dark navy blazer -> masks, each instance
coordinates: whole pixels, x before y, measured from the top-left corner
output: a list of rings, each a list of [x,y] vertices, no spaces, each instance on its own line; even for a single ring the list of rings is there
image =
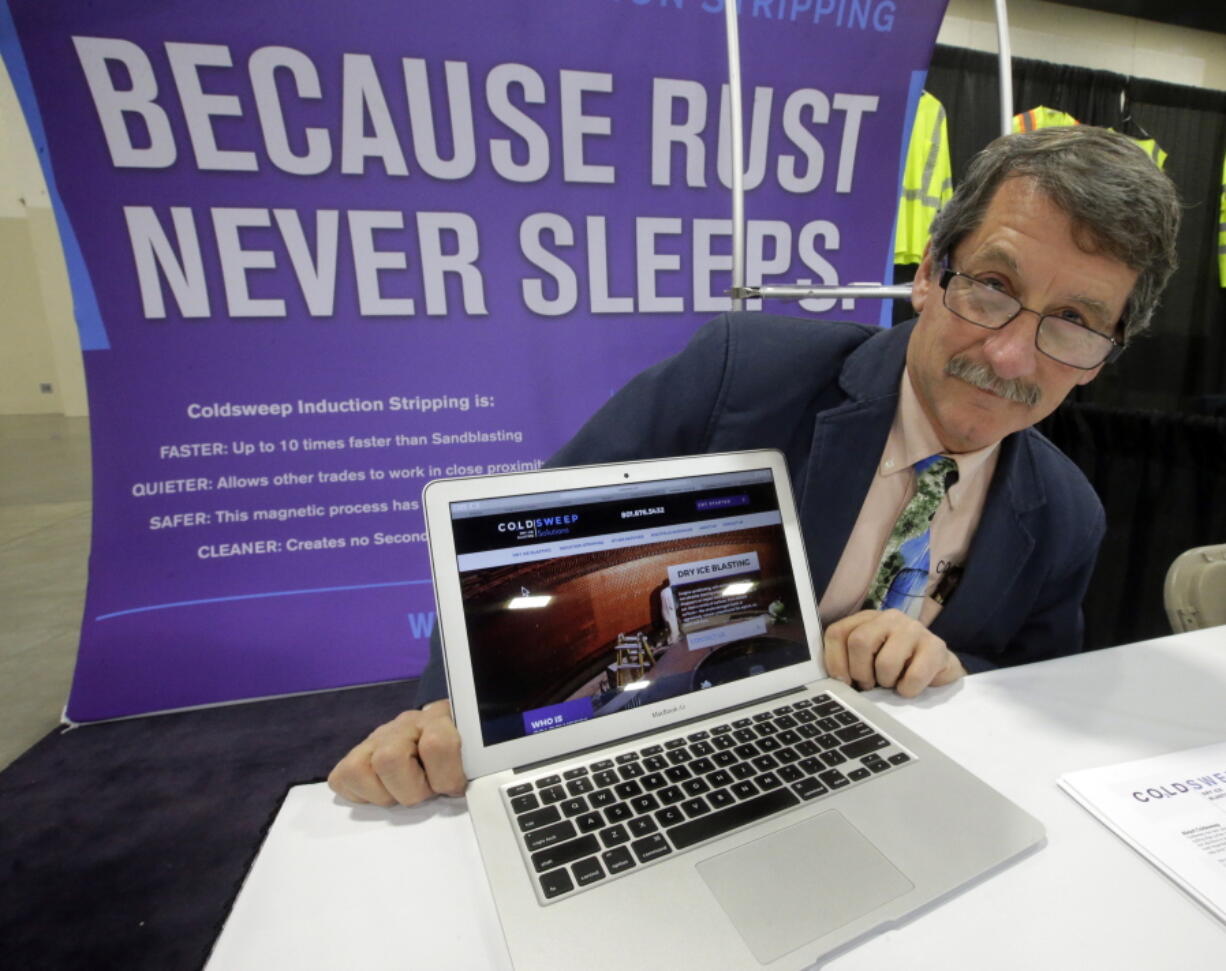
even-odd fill
[[[892,423],[913,322],[888,330],[857,324],[816,321],[750,313],[730,313],[705,325],[679,354],[641,373],[610,399],[548,463],[555,467],[678,455],[772,447],[784,452],[790,472],[815,589],[822,592],[829,583],[862,505]],[[1027,429],[1005,438],[979,525],[967,554],[962,580],[931,626],[972,672],[1070,654],[1081,650],[1083,599],[1105,529],[1102,505],[1081,472],[1038,431]],[[419,705],[447,694],[436,637],[418,692]]]

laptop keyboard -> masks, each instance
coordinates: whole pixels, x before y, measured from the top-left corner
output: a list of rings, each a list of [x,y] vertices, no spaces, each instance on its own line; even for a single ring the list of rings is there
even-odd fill
[[[520,847],[542,903],[550,903],[768,817],[871,779],[914,760],[914,756],[828,694],[820,693],[765,711],[551,774],[505,785],[501,792],[520,838]]]

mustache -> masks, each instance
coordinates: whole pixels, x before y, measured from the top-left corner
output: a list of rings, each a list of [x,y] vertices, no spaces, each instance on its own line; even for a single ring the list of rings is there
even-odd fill
[[[963,355],[954,355],[947,363],[944,370],[946,375],[960,379],[975,387],[995,394],[1007,400],[1019,403],[1032,408],[1038,405],[1042,398],[1042,389],[1037,385],[1022,379],[1005,379],[998,376],[988,364],[975,362]]]

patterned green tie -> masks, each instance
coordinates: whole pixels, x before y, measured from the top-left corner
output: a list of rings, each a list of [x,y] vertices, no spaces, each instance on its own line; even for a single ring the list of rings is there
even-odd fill
[[[930,562],[931,521],[950,485],[957,481],[957,465],[952,459],[935,454],[916,463],[916,489],[914,495],[901,512],[887,540],[878,570],[869,588],[863,607],[867,609],[900,609],[909,616],[918,619],[928,581]]]

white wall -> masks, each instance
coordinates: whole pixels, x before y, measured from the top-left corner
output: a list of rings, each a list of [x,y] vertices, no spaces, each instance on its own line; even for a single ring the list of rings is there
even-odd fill
[[[1103,70],[1179,84],[1226,91],[1226,34],[1201,31],[1037,0],[1010,0],[1007,6],[1010,45],[1014,56]],[[992,52],[997,51],[995,6],[992,0],[950,0],[937,43]],[[1221,4],[1223,0],[1204,0],[1208,4]]]
[[[0,65],[0,296],[0,414],[58,414],[77,416],[88,414],[84,378],[65,265],[46,186],[6,68]]]
[[[46,187],[6,71],[0,65],[0,296],[0,414],[53,413],[84,416],[87,408],[79,350],[65,270]],[[1082,10],[1038,0],[1011,0],[1008,7],[1013,55],[1226,91],[1226,35],[1158,24],[1129,17]],[[995,52],[997,44],[993,0],[951,0],[938,40],[942,44]]]

